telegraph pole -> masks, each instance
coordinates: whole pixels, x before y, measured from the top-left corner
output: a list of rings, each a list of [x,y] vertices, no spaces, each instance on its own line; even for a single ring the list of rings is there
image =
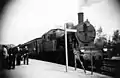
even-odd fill
[[[66,59],[66,73],[68,69],[68,53],[67,40],[67,32],[77,32],[77,30],[75,29],[67,29],[66,26],[66,22],[64,26],[65,34],[65,47]]]
[[[67,40],[67,35],[66,24],[64,25],[65,35],[65,47],[66,59],[66,73],[68,69],[68,53]]]

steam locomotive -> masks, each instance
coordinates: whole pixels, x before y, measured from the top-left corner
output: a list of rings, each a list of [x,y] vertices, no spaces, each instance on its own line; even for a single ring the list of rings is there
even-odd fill
[[[68,24],[66,24],[68,29],[75,29],[78,31],[76,32],[69,32],[67,33],[68,41],[67,39],[68,43],[68,61],[69,65],[74,66],[74,56],[73,49],[78,49],[80,53],[83,53],[82,59],[84,59],[81,61],[84,61],[84,65],[87,65],[89,64],[91,55],[91,53],[93,57],[96,61],[97,59],[96,63],[100,64],[100,61],[97,60],[102,59],[102,53],[100,48],[95,45],[94,41],[96,34],[96,32],[94,27],[87,19],[84,23],[83,18],[84,17],[83,13],[78,13],[78,24],[75,26]],[[37,38],[33,40],[27,42],[21,45],[19,45],[20,47],[23,46],[28,46],[29,51],[30,53],[30,57],[32,58],[36,58],[42,60],[58,63],[63,64],[65,64],[65,37],[64,30],[62,29],[53,29],[44,34],[41,38]],[[85,66],[87,67],[89,66]]]

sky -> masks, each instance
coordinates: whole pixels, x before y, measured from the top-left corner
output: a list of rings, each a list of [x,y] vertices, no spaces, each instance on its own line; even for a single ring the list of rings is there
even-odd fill
[[[35,38],[41,37],[43,34],[51,29],[56,28],[62,28],[66,22],[71,22],[75,25],[79,24],[78,23],[78,18],[77,13],[80,12],[84,12],[84,20],[88,19],[89,20],[91,24],[95,26],[95,28],[99,28],[101,26],[103,29],[104,33],[111,35],[112,35],[112,33],[115,29],[119,29],[120,23],[120,11],[119,9],[120,5],[119,5],[117,0],[13,0],[5,7],[3,17],[2,15],[2,20],[0,20],[1,30],[0,37],[1,35],[0,43],[8,44],[12,44],[11,43],[16,45],[24,43],[31,40]]]

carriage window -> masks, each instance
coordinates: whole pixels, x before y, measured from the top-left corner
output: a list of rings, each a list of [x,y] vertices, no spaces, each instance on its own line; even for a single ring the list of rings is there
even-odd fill
[[[47,39],[48,42],[50,40],[50,36],[48,36]]]
[[[84,46],[88,46],[88,44],[84,44]]]
[[[45,35],[43,35],[42,38],[45,39]]]
[[[79,31],[79,33],[82,33],[84,31]]]

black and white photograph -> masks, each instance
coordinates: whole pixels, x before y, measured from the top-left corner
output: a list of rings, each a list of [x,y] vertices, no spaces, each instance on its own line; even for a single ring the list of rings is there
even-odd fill
[[[120,0],[0,0],[0,78],[120,78]]]

